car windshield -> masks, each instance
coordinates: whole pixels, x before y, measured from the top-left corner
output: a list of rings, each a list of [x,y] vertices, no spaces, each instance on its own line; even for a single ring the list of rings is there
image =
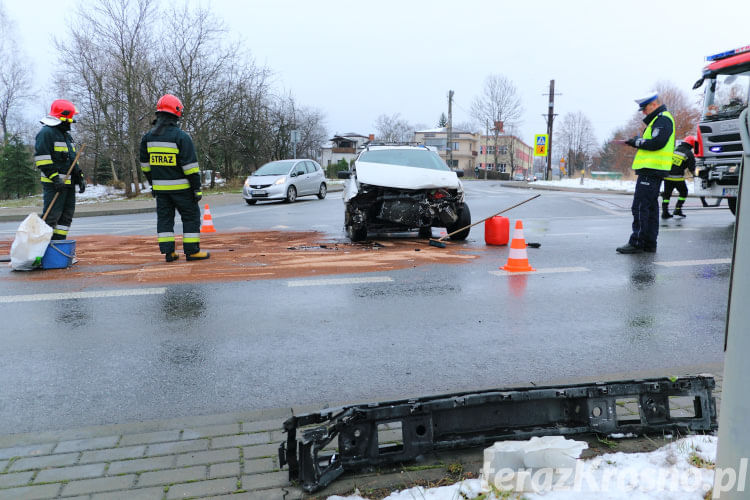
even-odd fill
[[[428,150],[406,149],[389,149],[385,150],[372,150],[363,152],[359,157],[359,161],[394,165],[423,168],[437,170],[445,170],[450,171],[446,164],[433,152]]]
[[[266,164],[261,167],[255,172],[251,175],[257,176],[280,175],[287,175],[294,162],[286,161],[275,161]]]

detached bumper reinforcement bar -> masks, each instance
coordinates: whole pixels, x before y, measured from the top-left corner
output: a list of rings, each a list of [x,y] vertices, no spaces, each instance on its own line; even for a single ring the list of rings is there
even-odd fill
[[[522,439],[545,435],[571,435],[585,433],[645,433],[713,431],[717,428],[715,400],[711,394],[716,382],[711,376],[676,377],[572,385],[488,390],[338,407],[292,417],[283,423],[288,439],[279,446],[280,467],[289,464],[289,481],[298,481],[305,491],[314,492],[324,488],[346,471],[366,467],[405,462],[432,451],[487,445],[497,440]],[[673,416],[670,412],[670,398],[690,398],[693,407],[687,416]],[[619,416],[615,408],[636,402],[640,415]],[[328,445],[338,437],[337,447]]]

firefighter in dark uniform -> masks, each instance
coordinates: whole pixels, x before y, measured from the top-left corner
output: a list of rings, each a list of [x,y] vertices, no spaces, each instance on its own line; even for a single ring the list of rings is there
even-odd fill
[[[664,187],[662,195],[662,219],[667,219],[673,217],[670,213],[668,209],[672,192],[676,189],[678,192],[678,200],[674,212],[674,216],[685,217],[687,216],[682,212],[682,207],[687,197],[688,190],[684,175],[685,170],[689,170],[694,176],[695,170],[695,161],[694,148],[697,140],[695,136],[687,136],[677,146],[674,151],[671,170],[668,177],[664,178]]]
[[[182,115],[183,107],[181,102],[175,95],[167,94],[158,99],[156,110],[156,117],[153,128],[143,136],[140,146],[140,161],[142,170],[152,187],[152,195],[156,198],[157,212],[157,228],[159,248],[168,263],[178,259],[175,247],[174,220],[175,210],[179,211],[183,225],[183,248],[187,260],[203,260],[209,258],[210,253],[200,251],[200,211],[198,203],[202,197],[199,169],[195,149],[190,136],[179,128],[178,121]]]
[[[77,163],[69,177],[66,175],[75,157],[75,144],[69,132],[77,111],[71,101],[59,99],[52,103],[49,115],[40,120],[43,126],[36,136],[34,158],[35,164],[41,171],[41,181],[43,189],[43,212],[45,214],[57,192],[59,195],[45,221],[53,230],[52,240],[66,240],[74,216],[75,208],[75,186],[79,186],[79,193],[84,193],[86,185],[82,171]]]
[[[662,180],[670,173],[675,142],[675,129],[673,117],[661,103],[656,92],[651,92],[642,98],[635,100],[644,116],[643,122],[647,124],[642,137],[635,136],[624,143],[637,149],[632,166],[637,176],[636,186],[631,211],[633,215],[632,232],[627,244],[615,249],[619,253],[628,254],[644,252],[655,252],[657,247],[659,208],[658,198]]]

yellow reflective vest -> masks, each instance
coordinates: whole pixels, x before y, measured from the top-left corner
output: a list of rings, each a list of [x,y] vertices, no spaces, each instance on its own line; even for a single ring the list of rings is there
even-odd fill
[[[648,125],[643,134],[643,139],[651,139],[652,126],[659,116],[666,116],[672,123],[672,133],[664,147],[658,150],[653,151],[642,149],[637,150],[632,166],[633,170],[637,171],[644,168],[663,171],[668,173],[671,169],[675,142],[675,126],[674,119],[668,111],[664,111],[656,115]]]

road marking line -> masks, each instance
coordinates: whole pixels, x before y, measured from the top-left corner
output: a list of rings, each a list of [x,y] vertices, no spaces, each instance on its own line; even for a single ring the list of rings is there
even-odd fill
[[[676,261],[662,262],[655,262],[655,264],[664,266],[669,267],[692,266],[704,265],[719,264],[731,264],[731,258],[722,258],[720,259],[691,260]]]
[[[551,273],[583,272],[587,272],[591,270],[584,267],[561,267],[557,268],[547,268],[537,269],[536,271],[520,272],[510,272],[502,270],[490,271],[488,272],[493,275],[502,276],[523,275],[528,274]]]
[[[306,280],[288,281],[287,284],[289,287],[312,286],[339,285],[375,283],[393,282],[392,278],[385,276],[381,277],[366,277],[344,278],[323,279],[315,280]]]
[[[121,290],[109,290],[85,292],[54,293],[44,294],[4,296],[0,296],[0,303],[10,303],[57,300],[116,297],[150,295],[158,295],[166,293],[166,288],[160,288],[131,289]]]

